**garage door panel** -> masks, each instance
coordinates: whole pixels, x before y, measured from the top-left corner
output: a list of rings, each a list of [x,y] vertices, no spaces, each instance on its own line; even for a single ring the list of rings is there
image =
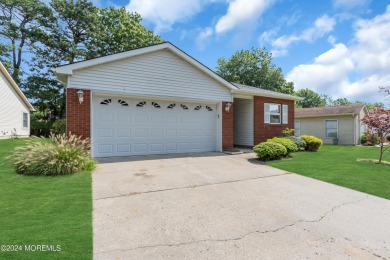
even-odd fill
[[[118,144],[117,147],[117,152],[120,153],[126,153],[126,154],[131,152],[131,144]]]
[[[93,129],[92,138],[93,156],[98,157],[155,154],[212,151],[216,151],[216,106],[211,104],[209,105],[179,102],[153,101],[107,97],[93,96]],[[102,100],[112,100],[103,105],[101,104]],[[206,110],[208,106],[212,111]]]
[[[129,128],[118,128],[117,131],[117,137],[121,138],[124,137],[131,137],[131,129]]]

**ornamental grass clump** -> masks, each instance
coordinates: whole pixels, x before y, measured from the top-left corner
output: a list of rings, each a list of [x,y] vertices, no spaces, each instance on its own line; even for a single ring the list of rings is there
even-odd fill
[[[39,142],[35,141],[26,146],[22,147],[16,148],[12,157],[17,173],[28,175],[62,175],[73,174],[85,170],[89,171],[94,170],[96,166],[96,161],[90,157],[90,144],[89,139],[81,139],[81,137],[74,135],[67,137],[63,134],[56,135],[50,135],[51,142]]]
[[[266,142],[274,142],[278,143],[282,145],[286,148],[287,152],[287,155],[292,154],[290,153],[297,152],[298,150],[298,148],[296,144],[292,141],[286,138],[275,137],[271,139],[266,140],[268,141]]]
[[[259,144],[253,147],[254,152],[256,153],[258,158],[265,161],[272,160],[280,159],[285,156],[287,155],[287,150],[282,144],[274,142],[268,142],[268,141]]]

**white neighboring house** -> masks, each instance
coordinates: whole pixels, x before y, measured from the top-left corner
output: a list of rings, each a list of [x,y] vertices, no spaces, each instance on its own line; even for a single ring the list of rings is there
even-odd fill
[[[9,138],[14,136],[21,137],[28,137],[30,134],[30,111],[34,111],[33,107],[12,78],[2,63],[0,61],[0,139],[5,138]]]

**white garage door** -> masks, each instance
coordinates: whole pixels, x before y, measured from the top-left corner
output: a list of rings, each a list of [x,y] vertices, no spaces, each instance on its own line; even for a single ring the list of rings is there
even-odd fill
[[[170,102],[157,100],[128,99],[124,98],[93,96],[93,103],[92,144],[92,152],[94,157],[101,157],[154,154],[179,153],[195,152],[216,151],[216,124],[217,120],[216,105],[212,104],[199,104],[184,102]]]

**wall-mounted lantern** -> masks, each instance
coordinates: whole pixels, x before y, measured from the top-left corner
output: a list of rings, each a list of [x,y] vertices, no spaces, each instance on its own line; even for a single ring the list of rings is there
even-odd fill
[[[78,99],[80,104],[82,104],[84,97],[84,92],[82,90],[78,90],[80,91],[77,91]]]
[[[227,103],[225,106],[225,111],[229,113],[230,109],[232,105],[231,103]]]

